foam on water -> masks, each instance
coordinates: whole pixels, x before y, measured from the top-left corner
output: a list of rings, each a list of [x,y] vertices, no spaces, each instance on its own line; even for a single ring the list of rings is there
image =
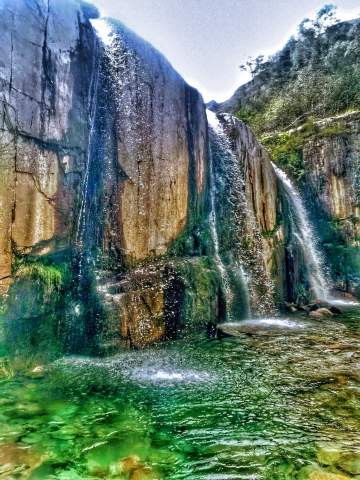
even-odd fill
[[[189,370],[176,370],[174,371],[159,369],[160,370],[152,369],[147,370],[145,366],[145,368],[137,369],[133,370],[130,376],[131,379],[136,380],[147,383],[177,383],[181,382],[188,383],[194,383],[205,381],[209,379],[210,375],[205,372],[197,372]]]

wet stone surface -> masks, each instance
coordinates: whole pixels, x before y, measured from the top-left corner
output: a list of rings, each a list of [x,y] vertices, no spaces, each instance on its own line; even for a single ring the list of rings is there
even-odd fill
[[[360,478],[360,315],[357,311],[321,321],[294,317],[284,320],[284,325],[268,322],[257,331],[253,322],[238,329],[236,336],[214,340],[200,339],[181,341],[150,348],[140,352],[128,351],[111,358],[99,359],[69,357],[43,369],[39,377],[28,376],[2,377],[0,384],[0,479],[55,479],[68,480],[110,478],[128,480],[153,479],[200,479],[204,480],[253,479],[339,480]]]

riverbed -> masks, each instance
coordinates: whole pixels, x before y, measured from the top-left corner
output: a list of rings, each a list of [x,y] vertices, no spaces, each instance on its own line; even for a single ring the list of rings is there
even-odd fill
[[[234,336],[214,339],[202,337],[163,344],[140,351],[127,351],[108,358],[66,357],[28,374],[3,376],[0,385],[0,478],[60,479],[65,480],[108,478],[123,480],[158,479],[222,480],[249,479],[279,480],[283,479],[340,480],[348,478],[360,478],[360,468],[360,311],[352,311],[330,319],[314,320],[299,316],[263,320],[242,331],[235,331]]]

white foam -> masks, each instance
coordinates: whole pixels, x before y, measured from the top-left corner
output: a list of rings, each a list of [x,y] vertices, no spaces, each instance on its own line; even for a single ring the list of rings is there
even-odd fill
[[[91,19],[91,23],[95,30],[99,38],[104,44],[106,46],[110,46],[112,43],[114,34],[107,20],[101,18],[99,19]]]
[[[209,379],[209,374],[205,372],[183,371],[176,371],[160,369],[159,370],[153,369],[149,369],[149,370],[145,368],[137,369],[130,373],[130,378],[141,382],[158,383],[177,383],[182,382],[186,383],[199,382]]]

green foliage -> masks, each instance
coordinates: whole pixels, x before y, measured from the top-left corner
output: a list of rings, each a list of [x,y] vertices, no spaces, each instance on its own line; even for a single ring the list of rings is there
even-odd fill
[[[266,147],[275,163],[285,170],[293,178],[298,181],[302,179],[305,173],[303,157],[303,148],[308,142],[315,138],[327,137],[335,135],[342,135],[350,132],[346,124],[339,121],[326,126],[318,126],[311,117],[301,126],[296,129],[271,135],[262,135],[261,140],[262,144]]]
[[[15,275],[15,279],[31,279],[42,286],[47,297],[51,296],[54,293],[59,292],[64,284],[67,277],[67,267],[65,264],[53,265],[49,265],[36,261],[34,262],[24,263],[20,264],[16,270]]]
[[[314,131],[313,123],[309,122],[302,131],[290,132],[286,132],[271,136],[264,136],[261,140],[264,145],[268,150],[274,162],[288,172],[295,179],[300,180],[304,174],[303,149],[306,142],[311,136]]]
[[[281,51],[264,61],[262,57],[248,62],[254,75],[252,82],[239,91],[239,100],[234,112],[239,118],[247,123],[259,134],[282,130],[288,130],[312,117],[319,118],[340,113],[348,109],[360,109],[360,23],[342,22],[337,25],[333,6],[327,4],[319,12],[315,20],[306,19],[300,24],[298,37],[292,37]]]

